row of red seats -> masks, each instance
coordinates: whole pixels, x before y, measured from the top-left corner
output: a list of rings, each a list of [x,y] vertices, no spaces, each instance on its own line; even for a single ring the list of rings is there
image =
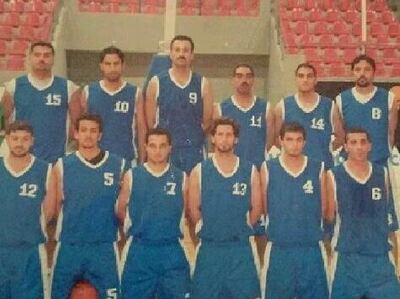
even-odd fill
[[[0,56],[0,71],[7,71],[5,70],[12,71],[20,71],[24,70],[25,66],[25,58],[24,56],[16,55],[9,55],[5,56]]]
[[[32,26],[22,25],[16,28],[8,26],[0,26],[0,40],[8,41],[15,40],[26,40],[30,41],[37,40],[48,40],[49,28],[51,28],[50,24],[37,28]]]
[[[42,0],[33,0],[29,1],[17,0],[11,0],[7,1],[3,0],[0,0],[0,13],[17,12],[17,13],[30,12],[36,12],[41,13],[52,12],[57,4],[57,0],[46,1]]]
[[[317,8],[327,11],[337,9],[344,12],[348,10],[355,9],[361,12],[361,0],[284,0],[280,2],[281,6],[289,10],[299,8],[306,10],[311,10]],[[387,4],[385,0],[367,0],[367,7],[372,10],[377,12],[381,12],[387,9]]]
[[[182,0],[177,9],[178,14],[185,15],[199,15],[210,16],[214,15],[227,16],[233,15],[244,16],[255,16],[259,14],[259,6],[260,0],[204,0],[200,1],[194,0]],[[131,13],[160,14],[164,13],[165,7],[165,0],[112,0],[79,0],[79,9],[83,12],[99,12],[118,13],[120,12]]]
[[[319,61],[308,61],[316,67],[317,73],[319,77],[330,77],[334,78],[341,77],[348,77],[352,76],[351,68],[350,65],[343,62],[339,62],[327,63]],[[381,63],[377,63],[376,66],[375,76],[383,78],[386,77],[400,77],[400,63],[396,63],[391,65],[386,65]]]
[[[0,15],[0,26],[4,26],[17,27],[21,25],[24,25],[36,27],[42,26],[53,22],[53,13],[38,14],[40,13],[5,13]]]

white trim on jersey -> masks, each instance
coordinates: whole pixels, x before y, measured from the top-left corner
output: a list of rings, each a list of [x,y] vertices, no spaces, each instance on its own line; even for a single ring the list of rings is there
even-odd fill
[[[343,114],[342,99],[341,94],[340,94],[336,96],[335,101],[338,108],[339,113],[343,120]]]
[[[50,297],[51,299],[52,291],[52,286],[53,282],[54,272],[57,262],[60,249],[61,245],[61,242],[58,242],[55,247],[53,254],[53,260],[52,265],[50,269]]]
[[[269,241],[266,246],[266,248],[264,254],[264,264],[260,272],[260,278],[261,294],[261,298],[265,298],[266,285],[267,275],[269,267],[271,255],[271,252],[273,243]]]
[[[123,248],[120,257],[118,262],[117,260],[117,269],[118,275],[120,278],[120,282],[122,279],[122,278],[126,262],[129,251],[131,247],[133,241],[133,237],[131,235],[126,241],[126,242]]]
[[[148,162],[145,162],[143,165],[143,166],[146,170],[147,171],[153,176],[158,178],[162,176],[168,171],[170,167],[170,163],[167,163],[164,169],[160,171],[155,171],[149,166]]]
[[[36,78],[30,73],[26,75],[29,82],[36,90],[41,91],[42,91],[48,88],[53,84],[54,80],[54,75],[52,74],[50,78],[50,79],[41,80]]]
[[[14,97],[16,86],[16,78],[14,78],[9,81],[4,83],[5,91],[11,95],[11,97]]]
[[[159,78],[156,76],[155,76],[150,80],[153,81],[156,87],[156,91],[155,98],[156,104],[155,119],[154,128],[155,128],[159,125],[160,119],[159,113],[160,115],[159,106],[159,101],[160,89]]]
[[[329,144],[329,151],[333,157],[334,148],[333,150],[333,142],[335,138],[335,134],[334,117],[334,110],[335,104],[333,100],[331,103],[330,118],[331,130],[332,128],[331,135],[331,140]]]
[[[375,85],[374,88],[371,93],[367,94],[361,94],[357,91],[356,87],[352,87],[351,89],[351,93],[352,93],[356,101],[360,103],[361,104],[365,104],[369,102],[375,95],[378,89]]]
[[[203,98],[204,94],[205,83],[209,80],[208,79],[202,76],[201,79],[201,98]]]
[[[335,251],[332,256],[331,265],[330,264],[329,274],[328,289],[330,294],[332,293],[333,283],[335,278],[339,256],[339,252],[337,252]]]
[[[120,270],[121,266],[120,264],[121,258],[119,254],[118,245],[118,243],[117,242],[113,242],[113,246],[115,257],[116,261],[115,259],[116,264],[118,277],[119,281],[119,284],[121,284],[122,278],[122,271]]]
[[[335,176],[331,170],[329,170],[327,174],[331,179],[331,180],[333,187],[333,193],[336,210],[336,223],[334,227],[334,230],[333,235],[331,241],[332,250],[335,250],[335,248],[337,244],[340,232],[341,218],[340,218],[337,196],[337,188]]]
[[[41,267],[42,283],[44,299],[51,299],[51,280],[52,282],[51,275],[51,270],[48,266],[48,258],[46,249],[44,244],[39,244],[38,247],[39,258]]]
[[[256,96],[253,96],[253,98],[250,106],[246,108],[241,106],[236,100],[233,94],[231,97],[231,100],[234,106],[241,111],[245,113],[246,113],[252,109],[255,106],[257,98]]]
[[[63,181],[64,179],[64,170],[63,165],[62,158],[59,158],[55,166],[56,167],[59,169],[59,181],[61,184],[61,201],[64,201]],[[58,241],[59,241],[62,229],[63,219],[63,207],[61,206],[59,214],[57,220],[55,235],[55,239]]]
[[[200,239],[195,249],[194,255],[193,258],[193,265],[189,264],[190,266],[190,276],[193,280],[193,277],[195,270],[197,262],[197,259],[202,243],[201,239]]]
[[[127,209],[123,223],[123,231],[126,235],[131,225],[132,227],[132,220],[128,208],[131,197],[130,195],[127,200]],[[129,194],[131,194],[133,186],[133,178],[132,169],[129,169],[126,173],[125,175],[127,175],[128,181]]]
[[[304,156],[304,162],[302,168],[296,173],[295,173],[288,168],[285,164],[283,160],[282,156],[278,156],[280,157],[278,159],[281,166],[285,171],[286,172],[291,176],[295,178],[299,177],[305,170],[307,168],[308,164],[308,157],[306,156]]]
[[[89,97],[89,85],[85,85],[82,91],[83,97],[86,104],[87,106],[87,102]]]
[[[135,142],[136,138],[136,125],[137,113],[137,109],[138,97],[140,92],[140,88],[138,87],[136,87],[136,92],[134,100],[134,111],[132,119],[131,127],[132,133],[132,140],[131,140],[134,153],[135,157],[138,157],[138,149]]]
[[[47,224],[47,223],[44,211],[43,203],[41,204],[41,208],[40,221],[41,229],[46,241],[48,241],[48,235],[46,230]]]
[[[120,92],[126,87],[127,83],[126,81],[122,81],[122,83],[119,88],[114,91],[109,90],[104,84],[104,80],[99,80],[99,85],[102,90],[107,94],[110,96],[114,96]]]
[[[23,169],[17,172],[18,171],[14,171],[8,163],[7,157],[6,157],[3,159],[5,168],[13,177],[17,178],[22,176],[31,169],[36,159],[36,157],[31,154],[30,153],[31,160],[27,166]]]
[[[259,276],[260,278],[261,268],[261,264],[260,259],[258,255],[257,246],[254,236],[250,236],[249,239],[249,244],[251,248],[253,257],[253,261],[256,268],[258,278]]]
[[[371,176],[373,171],[371,162],[368,162],[368,175],[364,178],[362,179],[356,176],[355,173],[352,172],[348,166],[348,162],[346,160],[343,164],[343,166],[347,174],[354,180],[358,183],[363,185],[367,183]]]
[[[283,122],[285,121],[285,111],[284,98],[283,98],[277,103],[277,107],[280,108],[281,112],[282,123]]]
[[[311,107],[310,108],[303,106],[300,100],[297,92],[294,96],[295,101],[298,107],[305,113],[310,113],[314,112],[314,111],[319,105],[321,101],[321,97],[318,93],[317,96],[317,100],[315,104]]]
[[[233,176],[237,171],[239,167],[240,163],[240,158],[238,157],[236,157],[236,161],[234,167],[232,171],[228,173],[225,173],[219,166],[217,161],[215,157],[215,155],[213,155],[211,159],[213,163],[215,168],[216,168],[220,175],[224,177],[224,178],[228,178]]]
[[[217,110],[218,117],[222,117],[223,116],[222,114],[221,103],[215,103],[214,108],[215,106],[216,112]]]
[[[172,73],[172,69],[171,67],[168,71],[168,72],[170,79],[178,88],[183,89],[187,87],[190,83],[192,79],[192,71],[190,71],[188,79],[184,84],[180,84],[174,77]]]
[[[95,169],[101,167],[107,160],[109,156],[109,152],[107,151],[106,150],[104,156],[102,160],[96,164],[92,164],[85,159],[80,153],[79,151],[76,151],[75,154],[82,163],[88,167],[91,168]]]
[[[330,284],[330,279],[329,270],[328,257],[325,246],[324,245],[323,241],[319,241],[319,246],[321,253],[322,258],[324,266],[325,273],[327,282],[328,282],[328,287]]]

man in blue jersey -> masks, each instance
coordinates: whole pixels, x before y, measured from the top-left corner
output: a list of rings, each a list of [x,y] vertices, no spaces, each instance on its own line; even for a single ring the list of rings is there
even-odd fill
[[[83,91],[83,95],[81,101],[82,109],[88,113],[100,115],[103,121],[103,132],[100,147],[124,158],[128,162],[132,162],[134,166],[138,159],[142,162],[144,159],[144,152],[143,147],[146,129],[146,123],[144,113],[143,98],[139,88],[127,82],[122,79],[122,74],[124,67],[125,56],[123,52],[115,46],[104,48],[100,55],[100,68],[102,75],[102,79],[86,86]]]
[[[0,299],[29,299],[46,298],[45,293],[49,291],[49,283],[47,277],[47,253],[43,243],[47,241],[46,224],[55,214],[55,182],[52,176],[52,166],[30,154],[30,150],[33,144],[33,129],[27,122],[17,121],[9,124],[6,133],[6,139],[10,152],[8,156],[0,159],[0,207]]]
[[[183,171],[168,162],[171,149],[171,137],[165,129],[157,128],[149,130],[146,139],[147,162],[127,172],[124,179],[124,184],[131,194],[128,201],[119,200],[119,215],[126,220],[128,240],[122,255],[125,262],[121,286],[122,298],[150,299],[155,297],[160,299],[167,298],[189,298],[190,278],[189,266],[182,245],[185,198],[187,191],[186,177]],[[123,217],[128,206],[127,217]]]
[[[337,96],[336,101],[343,119],[345,128],[358,127],[366,129],[370,135],[372,144],[372,149],[369,156],[370,161],[385,165],[393,147],[394,143],[395,130],[397,125],[397,106],[394,100],[394,94],[382,88],[374,86],[375,61],[370,57],[366,55],[360,55],[353,60],[351,67],[355,80],[355,85],[354,87],[344,91]]]
[[[329,218],[333,219],[336,213],[335,233],[331,243],[334,250],[331,266],[333,284],[331,298],[336,299],[359,298],[363,297],[370,298],[389,299],[400,298],[400,285],[395,273],[395,264],[400,265],[396,253],[397,242],[394,233],[398,228],[398,219],[391,193],[388,175],[386,168],[378,164],[372,163],[367,159],[372,146],[370,137],[366,130],[361,128],[351,128],[346,131],[345,149],[347,154],[347,160],[341,165],[334,168],[328,172],[327,186]],[[388,255],[392,244],[393,256]]]
[[[198,73],[192,72],[191,67],[194,56],[194,45],[193,41],[190,37],[182,35],[177,35],[172,40],[170,44],[170,56],[172,63],[172,67],[166,72],[156,75],[150,80],[146,94],[146,115],[147,123],[149,128],[160,127],[167,129],[171,134],[172,138],[172,146],[171,159],[172,163],[186,172],[190,174],[191,169],[198,163],[203,160],[206,154],[204,147],[205,145],[205,136],[211,123],[213,110],[213,98],[210,84],[207,79]]]
[[[279,132],[284,122],[298,122],[305,128],[307,136],[307,142],[304,148],[304,153],[308,156],[319,161],[323,161],[326,168],[331,168],[333,165],[332,151],[342,145],[344,136],[342,123],[338,109],[333,101],[315,92],[315,87],[317,83],[317,73],[315,67],[311,64],[307,63],[303,63],[298,65],[295,72],[295,76],[297,88],[297,93],[281,100],[276,106],[274,110],[275,122],[275,131],[276,145],[280,147]]]
[[[28,121],[32,126],[35,133],[35,142],[33,146],[33,154],[38,157],[52,163],[65,154],[70,127],[70,123],[74,122],[73,115],[75,110],[79,109],[80,103],[80,97],[77,86],[70,81],[60,77],[53,75],[52,70],[55,52],[53,46],[47,42],[34,42],[30,48],[29,59],[31,67],[30,72],[26,75],[13,79],[5,84],[5,90],[2,100],[2,105],[7,123],[11,123],[14,119]]]
[[[262,206],[260,190],[259,174],[256,167],[233,153],[239,137],[239,126],[233,119],[216,119],[211,130],[211,140],[215,149],[213,157],[197,165],[192,171],[190,177],[188,212],[193,224],[197,225],[200,240],[193,277],[191,298],[198,299],[206,298],[213,299],[224,298],[251,299],[260,298],[260,288],[257,270],[258,265],[256,248],[251,246],[249,239],[253,234],[252,226],[256,223],[262,213]]]
[[[241,159],[246,160],[260,168],[261,164],[265,161],[267,151],[272,147],[274,136],[274,131],[273,127],[274,123],[272,110],[268,101],[254,95],[253,90],[255,79],[255,75],[253,67],[247,64],[238,64],[233,71],[233,77],[232,81],[234,89],[234,94],[229,98],[216,105],[214,118],[221,117],[228,117],[233,119],[239,124],[241,134],[238,143],[235,147],[235,152]],[[256,241],[260,258],[262,259],[264,255],[265,243],[264,237],[265,231],[264,221],[260,220],[255,228],[257,237]]]
[[[282,150],[281,154],[278,158],[267,161],[261,168],[261,184],[265,199],[265,204],[267,219],[267,234],[268,242],[265,257],[265,267],[262,272],[261,282],[265,288],[265,299],[295,298],[316,299],[328,299],[328,283],[326,270],[327,262],[325,250],[322,242],[323,232],[321,225],[322,219],[326,213],[325,180],[324,163],[313,160],[303,154],[306,138],[306,131],[299,123],[289,122],[282,125],[279,138]]]
[[[117,248],[115,242],[117,238],[118,222],[115,209],[120,189],[120,183],[125,167],[125,161],[121,158],[101,149],[98,144],[101,138],[102,128],[102,121],[98,115],[85,114],[77,118],[75,136],[78,146],[78,150],[57,162],[56,166],[59,192],[58,207],[59,213],[56,234],[56,238],[59,242],[54,254],[54,270],[52,286],[52,298],[67,299],[76,281],[86,280],[96,288],[99,298],[119,298],[119,288],[116,252]]]

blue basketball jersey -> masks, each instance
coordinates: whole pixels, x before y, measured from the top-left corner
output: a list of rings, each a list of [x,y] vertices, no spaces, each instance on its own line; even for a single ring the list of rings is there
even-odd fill
[[[115,241],[117,236],[118,221],[115,214],[115,206],[118,196],[121,176],[124,168],[124,160],[106,151],[103,159],[97,165],[93,165],[88,162],[77,152],[59,160],[58,165],[60,169],[63,187],[63,202],[62,211],[59,217],[57,227],[58,240],[70,244],[83,244]]]
[[[55,76],[51,85],[43,90],[36,89],[29,81],[27,76],[21,76],[16,79],[16,83],[14,96],[15,112],[15,119],[29,122],[33,126],[35,141],[33,147],[33,152],[35,156],[50,162],[55,162],[57,159],[65,154],[68,130],[67,118],[68,112],[68,95],[67,80],[59,77]]]
[[[158,99],[158,117],[156,125],[168,130],[171,133],[173,148],[192,147],[202,148],[204,145],[204,135],[202,127],[203,115],[202,83],[203,79],[202,76],[196,73],[192,73],[189,81],[185,86],[181,86],[174,82],[168,71],[157,75],[159,84]]]
[[[345,127],[350,128],[358,127],[363,128],[368,131],[372,142],[372,149],[369,155],[369,159],[374,162],[385,161],[390,155],[389,138],[388,134],[389,122],[389,108],[388,91],[378,87],[373,97],[368,102],[364,103],[358,102],[350,88],[340,94],[341,98],[341,107],[342,115]]]
[[[131,235],[136,239],[153,242],[162,242],[177,241],[182,235],[180,227],[180,223],[183,218],[183,187],[184,179],[183,172],[171,164],[161,174],[153,173],[147,164],[132,168],[133,183],[131,195],[128,207],[130,221],[132,221],[132,225],[127,235]]]
[[[246,160],[259,167],[265,159],[266,145],[267,131],[266,116],[269,103],[263,99],[256,97],[254,99],[254,104],[246,110],[240,107],[235,101],[233,97],[229,97],[220,104],[221,116],[231,118],[237,121],[240,126],[240,132],[239,141],[235,148],[235,152],[242,160]]]
[[[323,161],[326,167],[330,169],[333,165],[333,160],[331,152],[331,139],[333,132],[332,116],[333,112],[333,101],[330,99],[323,96],[319,96],[319,103],[312,111],[308,112],[304,111],[299,105],[295,96],[289,96],[284,99],[284,107],[283,122],[298,122],[306,129],[306,143],[304,149],[304,153],[308,156],[313,158],[314,160]]]
[[[201,204],[202,226],[199,236],[202,240],[219,242],[230,241],[243,241],[248,240],[248,237],[253,234],[252,228],[247,220],[248,214],[251,207],[251,183],[254,167],[246,161],[237,158],[237,164],[232,174],[225,175],[219,170],[215,160],[211,159],[206,160],[200,164],[201,186]]]
[[[281,159],[277,158],[266,162],[268,174],[267,207],[268,220],[267,231],[268,240],[276,244],[284,246],[315,246],[322,238],[322,217],[320,176],[323,170],[323,165],[320,161],[315,161],[306,157],[304,169],[297,175],[288,172]]]
[[[135,107],[137,92],[137,87],[127,83],[116,93],[111,94],[105,90],[99,82],[94,82],[88,86],[88,98],[87,100],[88,112],[100,115],[103,121],[103,133],[100,142],[100,147],[124,158],[129,162],[138,157],[135,143]]]
[[[5,159],[0,158],[0,195],[0,246],[32,245],[36,245],[45,241],[45,227],[46,223],[42,211],[42,203],[47,190],[47,185],[51,168],[49,164],[32,156],[31,162],[26,169],[16,173],[12,170]]]
[[[357,180],[349,172],[345,163],[332,169],[335,183],[334,183],[337,216],[333,240],[334,249],[340,252],[366,254],[383,254],[389,250],[390,246],[388,242],[389,232],[394,231],[398,229],[398,221],[394,209],[393,199],[391,195],[387,193],[387,189],[385,183],[385,168],[377,164],[371,164],[371,173],[368,179],[364,182]]]

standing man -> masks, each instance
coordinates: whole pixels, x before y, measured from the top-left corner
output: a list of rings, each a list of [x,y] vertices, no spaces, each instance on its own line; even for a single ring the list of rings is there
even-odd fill
[[[121,50],[113,46],[103,49],[100,55],[100,69],[103,76],[101,80],[92,83],[84,88],[82,99],[83,110],[89,113],[100,115],[103,121],[103,132],[100,147],[124,158],[128,163],[132,161],[134,166],[138,158],[141,163],[144,159],[143,145],[146,131],[146,122],[144,114],[143,98],[139,88],[126,82],[122,78],[125,56]],[[136,144],[140,145],[138,150]]]
[[[298,122],[304,127],[307,137],[307,143],[305,143],[304,152],[307,156],[313,159],[324,162],[327,169],[331,168],[333,165],[332,151],[342,145],[344,136],[342,123],[338,109],[333,101],[315,92],[315,87],[317,83],[317,73],[315,67],[308,63],[303,63],[297,66],[295,73],[298,92],[296,94],[282,99],[276,106],[274,111],[275,115],[275,128],[276,144],[279,148],[279,142],[280,130],[284,122]]]
[[[212,158],[198,164],[191,173],[190,179],[188,212],[194,225],[198,224],[200,241],[193,278],[191,298],[197,299],[208,298],[231,298],[252,299],[260,297],[260,288],[257,270],[256,251],[250,244],[249,239],[253,234],[252,226],[256,223],[262,213],[262,207],[259,180],[259,174],[255,166],[240,158],[234,154],[234,148],[238,141],[239,135],[239,128],[237,123],[230,119],[216,119],[211,131],[211,140],[215,148],[215,152]]]
[[[33,154],[38,157],[52,163],[65,154],[69,132],[70,124],[74,124],[74,116],[80,105],[80,98],[77,86],[70,81],[53,75],[52,70],[55,52],[53,46],[47,42],[34,42],[30,48],[29,59],[31,67],[31,71],[26,75],[13,79],[5,84],[5,90],[2,101],[6,122],[9,123],[14,120],[23,120],[29,122],[32,126],[35,133],[35,142],[33,146]]]
[[[47,256],[45,247],[43,243],[47,241],[46,224],[55,215],[55,185],[51,174],[52,170],[51,165],[30,154],[30,150],[33,144],[33,128],[26,122],[17,121],[8,125],[6,133],[6,139],[10,152],[8,156],[0,159],[0,207],[0,299],[31,299],[44,298],[44,293],[48,291],[49,285],[47,279]]]
[[[266,266],[261,276],[261,283],[265,285],[265,299],[295,298],[316,299],[328,299],[328,285],[326,269],[327,264],[325,250],[322,243],[323,231],[321,227],[322,219],[326,213],[325,180],[324,163],[310,159],[303,154],[306,140],[306,130],[298,123],[286,123],[282,125],[279,137],[282,153],[278,158],[270,160],[263,164],[261,171],[261,184],[265,197],[266,214],[268,219],[267,234],[268,242],[265,260]]]
[[[341,165],[334,168],[328,172],[328,186],[329,218],[333,219],[336,211],[336,219],[335,234],[332,240],[332,247],[334,251],[333,258],[331,263],[333,284],[331,298],[335,299],[364,297],[385,299],[400,298],[400,285],[395,273],[395,262],[399,267],[399,262],[396,253],[397,241],[394,233],[398,228],[398,221],[391,193],[388,175],[386,168],[378,164],[369,162],[368,156],[372,146],[370,137],[366,130],[361,128],[351,128],[346,130],[346,136],[344,148],[347,154],[347,160]],[[393,256],[388,255],[392,244]]]
[[[376,162],[383,165],[386,164],[394,143],[395,130],[397,125],[397,106],[394,100],[394,94],[382,88],[374,86],[375,61],[367,55],[360,55],[353,60],[351,67],[355,80],[355,85],[354,87],[344,91],[337,96],[336,101],[343,119],[345,128],[359,127],[363,128],[370,134],[372,146],[369,158],[370,162]]]
[[[274,132],[273,127],[274,122],[270,104],[268,101],[254,95],[253,89],[255,78],[254,69],[248,64],[238,64],[233,71],[233,78],[234,94],[229,98],[224,100],[219,104],[217,104],[216,114],[214,118],[223,117],[233,118],[240,125],[241,136],[235,148],[235,152],[241,159],[246,160],[255,165],[259,168],[265,160],[266,153],[273,144],[273,136]]]
[[[159,128],[149,130],[146,139],[147,162],[129,171],[126,176],[124,185],[131,189],[131,193],[129,202],[120,201],[119,210],[120,217],[124,217],[126,205],[128,205],[127,225],[132,224],[128,229],[128,244],[124,250],[123,258],[126,259],[121,286],[122,298],[176,298],[188,298],[190,285],[190,274],[189,265],[182,247],[183,243],[183,227],[185,200],[187,189],[186,176],[184,172],[168,162],[171,149],[171,136],[166,130]]]
[[[213,110],[213,100],[211,87],[207,79],[199,74],[192,72],[191,67],[194,56],[194,45],[193,41],[190,37],[182,35],[177,35],[172,40],[170,44],[170,55],[172,63],[172,67],[166,72],[155,76],[150,80],[146,96],[146,113],[147,123],[149,128],[160,127],[167,129],[171,134],[172,138],[172,145],[171,160],[174,165],[188,173],[189,173],[196,164],[203,160],[206,154],[205,149],[205,136],[211,123]]]
[[[100,299],[118,298],[119,290],[116,251],[116,243],[118,227],[118,221],[115,210],[120,188],[120,183],[125,165],[124,160],[106,151],[101,150],[98,144],[101,138],[102,130],[102,119],[97,115],[84,114],[77,119],[75,135],[78,147],[77,151],[58,161],[56,165],[58,178],[58,185],[60,197],[58,201],[59,214],[56,233],[56,240],[60,242],[54,253],[54,271],[52,287],[52,298],[67,299],[75,283],[81,280],[86,280],[95,287]]]

